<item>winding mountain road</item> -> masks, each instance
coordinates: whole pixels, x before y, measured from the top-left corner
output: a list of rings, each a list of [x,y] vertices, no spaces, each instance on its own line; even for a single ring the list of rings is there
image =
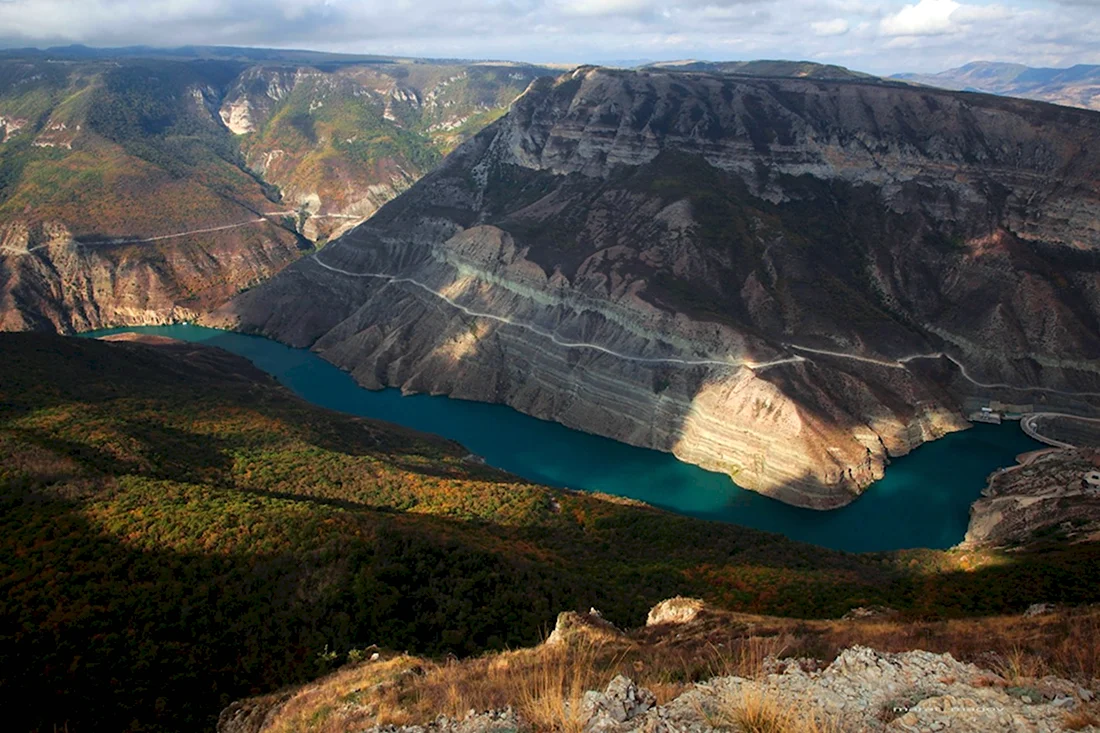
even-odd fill
[[[804,362],[808,358],[797,355],[763,362],[712,358],[644,357],[622,353],[597,344],[564,340],[552,332],[537,326],[487,312],[473,310],[425,284],[408,277],[399,277],[387,273],[353,272],[327,264],[315,253],[311,259],[324,269],[351,277],[380,279],[389,284],[409,284],[430,294],[469,316],[488,319],[514,327],[524,329],[548,339],[561,347],[588,349],[611,355],[622,359],[639,363],[664,363],[694,366],[744,367],[757,371],[785,364]],[[1035,391],[1074,397],[1100,397],[1100,392],[1075,392],[1042,387],[1023,387],[1002,383],[988,383],[979,381],[970,374],[962,363],[945,352],[936,352],[912,354],[891,361],[854,354],[807,347],[789,343],[781,343],[783,347],[790,350],[856,361],[894,369],[908,369],[907,364],[913,360],[946,358],[956,365],[964,379],[979,387],[1010,389],[1020,391]]]
[[[1077,446],[1042,435],[1036,426],[1036,421],[1045,417],[1053,417],[1100,424],[1100,418],[1091,418],[1046,411],[1025,415],[1020,422],[1023,431],[1034,440],[1059,448],[1073,449]]]
[[[461,304],[448,296],[412,278],[400,277],[385,273],[359,273],[349,271],[329,265],[319,258],[318,254],[313,254],[313,260],[324,269],[350,277],[380,279],[388,284],[409,284],[434,296],[468,316],[487,319],[531,332],[548,339],[554,343],[565,348],[589,349],[636,363],[671,364],[690,366],[746,367],[755,370],[788,363],[795,363],[805,361],[803,357],[795,356],[763,362],[709,358],[645,357],[623,353],[594,343],[564,340],[555,333],[537,326],[487,312],[477,311]]]
[[[91,242],[72,241],[79,247],[88,248],[140,244],[150,243],[202,234],[231,230],[267,222],[273,217],[286,216],[295,216],[300,212],[292,211],[283,212],[268,212],[257,218],[232,224],[190,230],[144,238],[123,238]],[[43,244],[25,249],[21,249],[5,246],[0,248],[0,253],[16,256],[26,255],[38,250],[47,248],[49,244]],[[316,218],[363,219],[355,215],[333,214],[317,214],[309,218]]]

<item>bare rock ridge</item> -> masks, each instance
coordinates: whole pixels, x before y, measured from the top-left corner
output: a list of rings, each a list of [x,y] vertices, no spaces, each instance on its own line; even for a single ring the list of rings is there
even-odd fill
[[[994,397],[1088,410],[1100,387],[1100,115],[1084,110],[862,80],[764,79],[694,73],[583,68],[556,79],[537,79],[507,113],[367,222],[220,311],[215,320],[307,347],[350,372],[362,384],[504,403],[541,418],[661,451],[730,475],[742,486],[803,507],[843,506],[881,475],[890,458],[966,425],[961,397]]]

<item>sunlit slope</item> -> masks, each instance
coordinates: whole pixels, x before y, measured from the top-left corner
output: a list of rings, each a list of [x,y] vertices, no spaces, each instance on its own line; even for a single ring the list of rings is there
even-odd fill
[[[371,214],[434,167],[446,153],[504,113],[512,101],[545,69],[520,65],[436,64],[398,60],[327,68],[266,65],[249,68],[230,87],[221,108],[221,118],[237,134],[250,166],[280,188],[287,203],[301,211],[304,231],[313,239],[325,239]]]

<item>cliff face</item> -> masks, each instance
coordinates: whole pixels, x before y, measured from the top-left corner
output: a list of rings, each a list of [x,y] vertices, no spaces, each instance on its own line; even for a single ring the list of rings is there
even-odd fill
[[[1081,542],[1094,541],[1100,534],[1100,490],[1088,486],[1083,477],[1100,467],[1100,451],[1087,448],[1072,449],[1049,449],[1022,456],[1022,463],[992,475],[982,497],[973,504],[967,533],[961,547],[968,549],[995,547],[1017,547],[1042,541]]]
[[[1016,399],[1082,400],[1100,388],[1095,358],[1100,355],[1100,115],[1039,104],[866,82],[748,78],[653,71],[625,72],[585,68],[556,80],[537,80],[506,116],[457,150],[438,168],[364,224],[218,313],[218,320],[313,348],[370,387],[385,385],[507,404],[539,417],[655,449],[730,475],[741,485],[796,504],[826,509],[847,503],[882,473],[890,458],[967,424],[957,409],[959,395],[981,393]],[[1035,393],[982,387],[996,384],[1043,388]]]
[[[272,276],[301,254],[300,240],[294,233],[253,215],[243,226],[229,225],[223,231],[153,241],[84,243],[74,240],[70,231],[60,222],[49,222],[29,227],[19,222],[0,229],[0,331],[46,330],[67,333],[113,326],[161,324],[195,319],[243,290]]]

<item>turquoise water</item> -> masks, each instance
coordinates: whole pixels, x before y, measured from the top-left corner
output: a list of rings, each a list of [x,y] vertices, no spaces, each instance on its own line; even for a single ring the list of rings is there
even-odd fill
[[[308,401],[321,406],[366,417],[385,420],[457,440],[492,465],[537,482],[562,487],[602,492],[634,498],[678,513],[781,533],[791,538],[831,548],[857,552],[914,548],[947,548],[959,542],[965,534],[970,504],[978,497],[988,474],[1000,467],[1012,465],[1017,454],[1042,446],[1025,435],[1016,424],[980,425],[923,446],[895,462],[862,497],[842,509],[820,512],[793,507],[737,487],[728,477],[678,461],[669,454],[638,448],[521,414],[510,407],[421,395],[403,397],[398,390],[369,391],[362,388],[346,373],[307,350],[291,348],[268,339],[187,325],[97,331],[89,336],[121,331],[136,331],[218,346],[248,359]]]

